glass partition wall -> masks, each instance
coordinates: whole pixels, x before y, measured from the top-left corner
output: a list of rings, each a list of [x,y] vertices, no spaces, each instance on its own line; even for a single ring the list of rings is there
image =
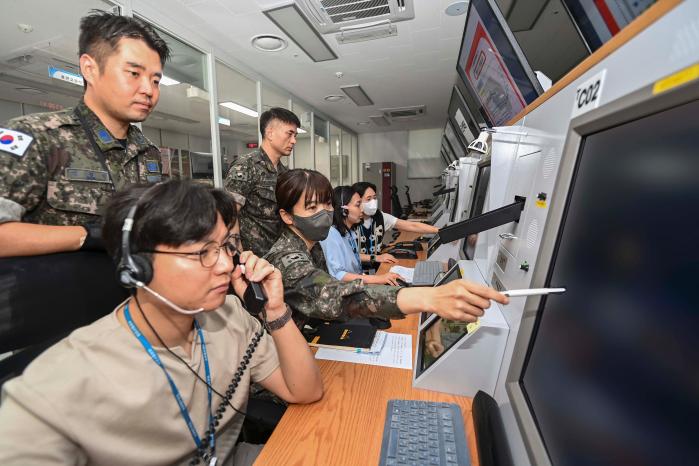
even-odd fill
[[[218,60],[216,66],[218,128],[220,137],[222,178],[224,180],[232,163],[241,155],[251,152],[257,147],[259,134],[258,127],[257,96],[257,82],[248,78]]]
[[[330,166],[330,179],[331,183],[334,187],[342,184],[341,167],[341,129],[331,123],[329,124]]]
[[[356,135],[314,113],[313,108],[298,100],[290,93],[240,72],[217,57],[209,44],[189,42],[185,31],[164,28],[148,18],[142,17],[155,27],[172,50],[171,60],[166,63],[160,89],[160,101],[148,119],[141,124],[142,131],[161,151],[164,179],[190,179],[211,185],[215,183],[214,171],[219,169],[212,157],[220,157],[221,178],[225,179],[230,164],[240,155],[251,152],[259,142],[259,112],[274,107],[290,108],[299,118],[301,125],[292,157],[284,161],[291,167],[316,169],[332,179],[333,184],[348,184],[357,180]],[[58,110],[76,105],[84,95],[78,63],[78,38],[80,18],[95,9],[119,12],[119,5],[106,0],[77,0],[64,4],[34,0],[16,3],[0,20],[3,39],[0,45],[0,125],[12,118],[31,113]],[[33,25],[30,34],[18,28],[18,24]],[[214,145],[212,135],[217,133],[219,144]],[[131,14],[140,17],[139,10],[135,9]]]
[[[2,34],[0,47],[0,127],[9,119],[33,113],[54,111],[74,106],[81,100],[83,93],[83,81],[80,75],[78,59],[78,39],[80,18],[95,9],[118,11],[118,7],[111,2],[100,0],[77,0],[62,3],[39,0],[25,0],[21,2],[8,2],[0,19],[0,30]]]
[[[315,169],[313,145],[313,138],[310,136],[313,134],[312,123],[312,111],[306,106],[293,100],[292,105],[292,110],[299,118],[301,125],[298,130],[297,141],[292,158],[293,165],[290,165],[294,168]]]

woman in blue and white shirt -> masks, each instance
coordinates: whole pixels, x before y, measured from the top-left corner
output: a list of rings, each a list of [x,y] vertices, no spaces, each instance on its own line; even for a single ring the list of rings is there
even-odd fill
[[[356,235],[352,229],[362,219],[361,196],[349,186],[339,186],[334,189],[334,221],[327,238],[320,242],[325,256],[329,273],[338,280],[349,281],[360,279],[366,284],[383,284],[397,286],[399,275],[394,273],[388,273],[377,275],[363,275]]]

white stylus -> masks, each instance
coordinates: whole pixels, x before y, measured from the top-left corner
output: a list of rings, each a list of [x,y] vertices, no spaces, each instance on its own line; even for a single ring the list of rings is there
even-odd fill
[[[539,295],[558,294],[563,293],[567,290],[564,288],[535,288],[531,289],[527,289],[511,290],[503,291],[502,294],[509,297],[519,297]]]

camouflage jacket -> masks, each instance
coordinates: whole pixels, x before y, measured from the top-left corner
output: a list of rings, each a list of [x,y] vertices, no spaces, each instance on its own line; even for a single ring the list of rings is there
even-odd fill
[[[329,275],[320,244],[315,244],[310,253],[301,238],[288,228],[284,228],[279,239],[268,253],[267,260],[280,270],[283,278],[285,301],[292,308],[295,322],[300,326],[309,318],[317,318],[325,320],[342,320],[355,317],[376,317],[388,319],[403,318],[404,314],[398,308],[396,301],[398,292],[400,288],[380,285],[365,285],[359,280],[348,282],[339,281]]]
[[[249,154],[241,156],[232,164],[225,181],[225,189],[232,193],[238,203],[243,206],[239,214],[240,227],[244,250],[252,250],[256,255],[261,256],[268,252],[281,233],[281,220],[277,211],[277,205],[275,191],[278,176],[289,169],[280,162],[275,168],[267,154],[261,148]]]
[[[21,155],[7,151],[0,144],[0,223],[12,221],[54,225],[78,225],[95,221],[101,213],[102,208],[115,191],[135,182],[156,182],[161,180],[160,155],[158,148],[148,141],[138,128],[131,125],[127,133],[126,148],[111,134],[92,111],[81,101],[76,107],[54,112],[33,114],[13,119],[8,122],[7,128],[33,140]],[[88,129],[93,136],[94,142],[102,153],[97,153],[88,135]],[[0,135],[10,133],[0,127]],[[88,128],[82,127],[79,114]]]

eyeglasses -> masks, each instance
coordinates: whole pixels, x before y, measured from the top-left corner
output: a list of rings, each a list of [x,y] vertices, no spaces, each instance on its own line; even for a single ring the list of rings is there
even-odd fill
[[[194,252],[182,252],[155,250],[147,251],[143,252],[188,256],[198,256],[201,265],[206,268],[211,268],[218,262],[220,255],[220,251],[223,249],[229,257],[234,258],[242,249],[242,244],[240,235],[234,234],[228,237],[220,245],[214,241],[209,242],[204,245],[201,250]]]

